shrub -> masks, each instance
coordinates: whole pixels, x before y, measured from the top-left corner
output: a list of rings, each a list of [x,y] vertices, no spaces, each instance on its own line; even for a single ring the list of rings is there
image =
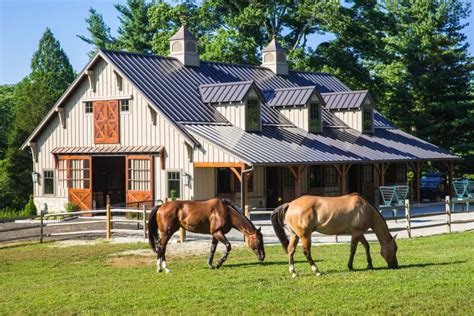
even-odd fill
[[[64,205],[65,210],[68,212],[72,212],[79,211],[79,208],[77,204],[69,202]]]
[[[176,190],[171,190],[170,193],[170,197],[172,201],[175,201],[176,199]]]
[[[19,217],[21,215],[15,209],[11,208],[5,208],[0,210],[0,218],[4,219],[15,218]]]
[[[28,201],[26,204],[20,214],[21,216],[30,217],[36,215],[37,211],[37,209],[34,203],[33,197],[31,194]]]

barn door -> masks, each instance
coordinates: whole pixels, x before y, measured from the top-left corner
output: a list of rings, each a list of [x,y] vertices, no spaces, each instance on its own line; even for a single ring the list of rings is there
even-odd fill
[[[68,201],[77,205],[82,210],[92,210],[92,197],[91,166],[91,156],[65,156],[60,158],[59,165],[60,179],[61,181],[61,173],[65,174],[65,180],[67,184],[68,192]]]
[[[127,168],[126,179],[127,187],[126,202],[131,206],[139,206],[143,204],[147,204],[149,206],[153,206],[153,161],[152,156],[140,156],[127,156],[126,161],[126,170]],[[146,203],[139,203],[145,201],[149,201]]]
[[[114,144],[119,143],[119,117],[118,100],[106,100],[102,101],[96,101],[93,103],[94,121],[94,142],[97,144]]]

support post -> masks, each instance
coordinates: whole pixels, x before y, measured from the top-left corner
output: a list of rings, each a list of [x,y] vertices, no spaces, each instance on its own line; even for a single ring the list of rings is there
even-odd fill
[[[142,212],[143,220],[143,238],[146,239],[147,237],[146,216],[146,204],[144,204],[143,207],[143,214]]]
[[[447,182],[448,188],[448,194],[451,198],[452,195],[453,186],[452,188],[453,175],[453,161],[448,161],[447,165],[448,169],[448,184]]]
[[[406,225],[408,236],[410,239],[411,237],[411,219],[410,215],[411,209],[410,201],[409,199],[405,199],[405,209],[406,223],[407,227]]]
[[[111,234],[111,214],[110,203],[108,199],[107,198],[106,213],[106,239],[109,240],[110,240]]]
[[[445,199],[445,206],[447,218],[448,233],[451,233],[452,229],[451,224],[451,209],[452,205],[451,202],[451,198],[448,194]]]
[[[40,210],[40,243],[44,242],[43,241],[44,227],[43,229],[44,225],[44,210]]]
[[[180,227],[180,242],[183,243],[185,242],[186,238],[186,230],[182,227]]]

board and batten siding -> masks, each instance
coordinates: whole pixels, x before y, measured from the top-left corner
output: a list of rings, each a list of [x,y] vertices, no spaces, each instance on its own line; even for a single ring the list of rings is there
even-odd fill
[[[350,110],[346,111],[337,111],[331,112],[334,114],[346,124],[352,128],[359,131],[362,131],[362,111],[360,110]]]
[[[292,107],[278,108],[280,113],[290,120],[294,125],[307,131],[309,131],[309,125],[308,108],[307,106],[301,107],[303,106],[299,106],[297,107]]]
[[[245,112],[246,108],[244,103],[236,103],[234,104],[224,103],[222,104],[214,105],[214,108],[219,112],[233,125],[245,130]]]
[[[41,175],[39,183],[34,185],[34,197],[42,197],[42,177],[44,169],[55,169],[55,160],[51,152],[55,147],[77,147],[94,146],[94,136],[93,115],[85,113],[84,101],[102,98],[126,97],[131,96],[129,111],[120,113],[120,127],[119,144],[123,146],[152,146],[163,145],[164,149],[166,171],[161,169],[161,165],[158,156],[154,160],[154,166],[155,198],[167,197],[166,184],[167,177],[166,170],[180,171],[182,175],[187,173],[192,179],[194,170],[192,163],[189,159],[184,137],[168,120],[158,113],[156,115],[156,125],[153,124],[151,112],[146,101],[136,89],[124,78],[122,85],[122,91],[118,89],[116,77],[113,71],[113,67],[101,59],[94,67],[94,74],[96,81],[96,92],[91,90],[87,78],[83,78],[76,88],[64,102],[64,113],[66,124],[64,129],[60,123],[58,116],[54,116],[39,135],[36,141],[37,143],[38,161],[33,164],[33,169]],[[67,198],[67,190],[58,184],[58,172],[55,172],[55,193],[53,197]],[[188,187],[182,180],[182,199],[193,199],[192,180]],[[38,203],[38,207],[43,209],[43,205]]]

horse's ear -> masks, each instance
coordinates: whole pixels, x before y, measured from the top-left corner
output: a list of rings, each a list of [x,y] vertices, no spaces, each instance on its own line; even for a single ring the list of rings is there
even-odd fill
[[[394,235],[393,240],[395,240],[397,238],[398,234],[398,233]]]
[[[256,230],[259,232],[261,232],[261,227],[260,227]]]

